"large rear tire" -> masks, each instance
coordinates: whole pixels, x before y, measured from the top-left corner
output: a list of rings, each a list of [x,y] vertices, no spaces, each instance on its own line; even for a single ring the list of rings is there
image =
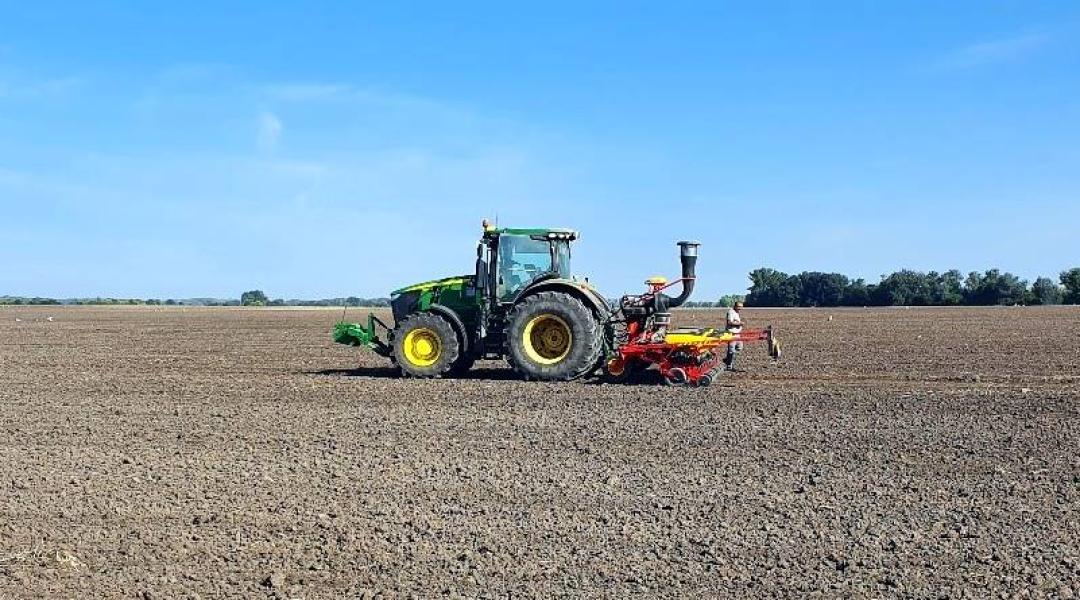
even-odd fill
[[[508,362],[512,368],[527,379],[544,380],[571,380],[588,374],[598,365],[602,348],[601,327],[593,312],[574,296],[565,293],[549,291],[528,296],[512,309],[509,315],[506,336]]]
[[[460,349],[458,338],[450,322],[437,314],[424,312],[411,314],[397,324],[394,331],[393,352],[395,361],[405,375],[420,378],[433,378],[440,377],[447,373],[458,360]]]

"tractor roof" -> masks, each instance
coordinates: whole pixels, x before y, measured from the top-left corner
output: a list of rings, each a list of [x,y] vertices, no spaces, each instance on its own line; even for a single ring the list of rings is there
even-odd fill
[[[545,236],[552,233],[557,234],[561,234],[571,240],[575,240],[578,236],[576,231],[564,228],[494,228],[487,231],[485,235],[525,235],[532,236],[536,235]]]

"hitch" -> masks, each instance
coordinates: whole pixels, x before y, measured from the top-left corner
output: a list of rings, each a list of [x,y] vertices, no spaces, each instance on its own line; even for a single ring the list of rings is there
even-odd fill
[[[340,321],[334,326],[333,340],[338,343],[353,346],[365,346],[381,356],[390,357],[393,349],[385,342],[379,338],[376,327],[380,327],[389,334],[391,328],[377,318],[374,313],[369,313],[366,327],[360,323]]]

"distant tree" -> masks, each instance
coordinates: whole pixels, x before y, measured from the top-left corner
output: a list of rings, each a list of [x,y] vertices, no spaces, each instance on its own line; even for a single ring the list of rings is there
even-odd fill
[[[716,306],[728,308],[732,307],[737,302],[741,301],[745,302],[745,297],[742,295],[733,294],[729,294],[721,297],[716,304]]]
[[[933,287],[931,283],[931,278],[928,274],[906,269],[885,276],[875,289],[875,304],[890,306],[922,306],[930,304],[933,296]]]
[[[165,305],[172,306],[177,304],[177,301],[173,299],[166,299],[164,303]]]
[[[1023,303],[1027,296],[1027,282],[1008,272],[1003,273],[998,269],[991,269],[982,274],[975,272],[970,273],[966,279],[964,293],[966,303],[970,305],[1010,305]]]
[[[963,277],[960,271],[953,269],[939,275],[935,273],[931,273],[934,277],[932,283],[932,300],[931,304],[950,306],[962,304],[964,300],[963,291]]]
[[[1080,267],[1061,272],[1059,280],[1065,289],[1063,298],[1063,302],[1067,304],[1080,304]]]
[[[843,298],[843,293],[849,282],[847,277],[838,273],[804,272],[797,276],[798,286],[798,305],[803,306],[839,306]]]
[[[747,296],[745,301],[748,306],[789,307],[798,305],[798,279],[771,268],[761,268],[753,271],[748,275],[751,281],[750,292]]]
[[[860,278],[848,282],[844,289],[841,304],[845,306],[866,306],[871,304],[871,295],[874,286],[868,286],[864,279]]]
[[[1029,298],[1029,304],[1046,305],[1050,305],[1061,304],[1063,297],[1063,292],[1060,286],[1050,278],[1044,277],[1040,277],[1035,280],[1031,287]]]
[[[972,305],[977,303],[979,291],[983,288],[983,274],[972,270],[965,278],[963,288],[963,302],[967,305]]]
[[[1028,284],[1026,280],[1021,279],[1016,275],[1006,272],[997,274],[995,268],[992,270],[997,276],[989,280],[993,286],[996,303],[1000,305],[1011,305],[1022,304],[1027,296],[1028,290]]]
[[[347,306],[356,307],[361,305],[361,300],[359,297],[351,296],[345,299],[345,305]]]
[[[269,300],[265,293],[260,290],[245,291],[241,296],[240,301],[241,306],[264,306],[268,304]]]

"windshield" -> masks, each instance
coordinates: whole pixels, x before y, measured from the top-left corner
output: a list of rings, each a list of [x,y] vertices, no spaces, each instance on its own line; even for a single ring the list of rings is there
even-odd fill
[[[537,240],[527,236],[503,235],[499,241],[499,264],[498,295],[500,299],[509,299],[537,277],[554,270],[561,277],[569,277],[569,243],[564,240],[550,242],[546,240]]]

